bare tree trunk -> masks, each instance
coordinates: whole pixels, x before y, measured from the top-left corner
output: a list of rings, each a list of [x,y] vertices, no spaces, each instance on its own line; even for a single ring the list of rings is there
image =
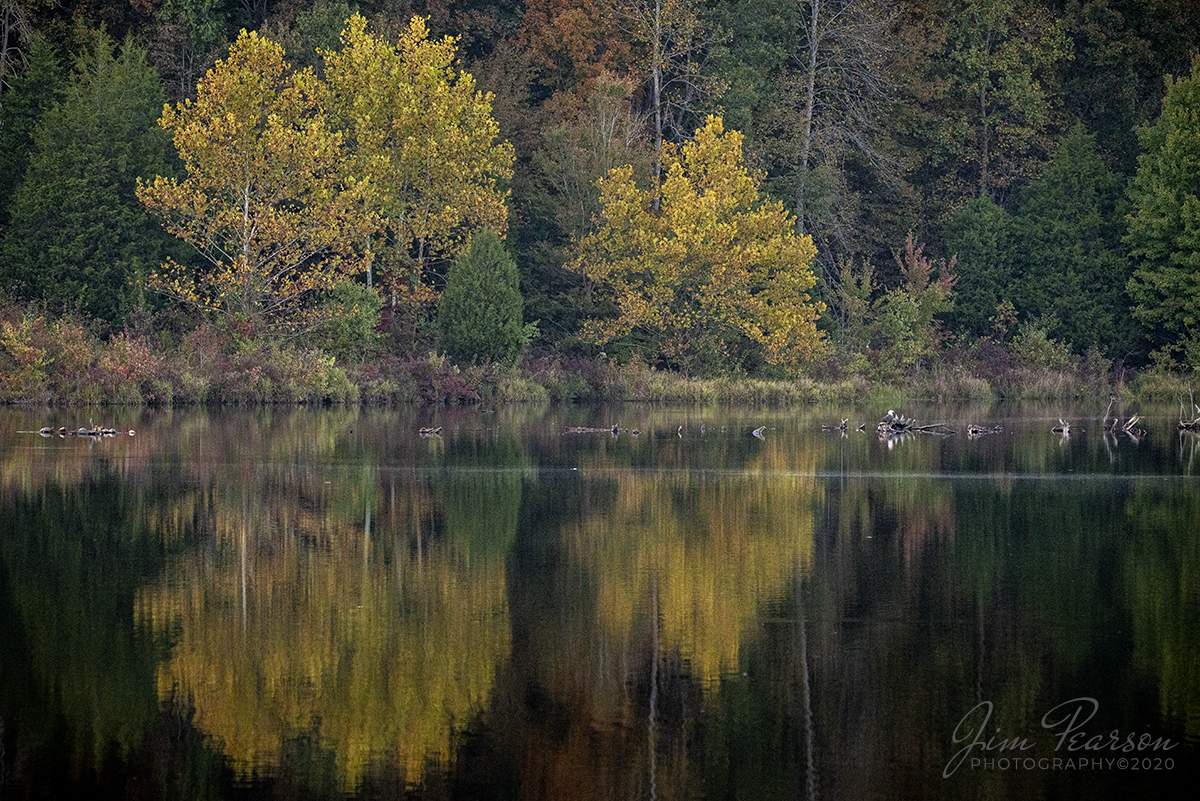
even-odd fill
[[[816,780],[814,750],[814,731],[811,686],[807,642],[806,619],[803,601],[802,578],[801,565],[796,563],[795,596],[798,624],[798,642],[800,654],[802,681],[803,740],[805,756],[805,792],[803,797],[811,801],[816,798]]]
[[[16,74],[25,63],[25,55],[19,45],[30,41],[33,33],[26,17],[24,9],[14,0],[0,0],[0,50],[0,99],[2,97],[10,76]]]
[[[654,30],[652,76],[652,99],[655,127],[655,149],[654,166],[656,190],[653,200],[653,211],[658,214],[661,204],[661,187],[663,144],[662,74],[663,45],[662,38],[662,19],[661,0],[655,0],[654,17]]]
[[[649,753],[649,771],[650,797],[651,801],[657,801],[657,711],[659,660],[659,601],[657,571],[653,577],[652,594],[652,658],[647,732]]]
[[[898,12],[893,0],[805,0],[801,5],[801,20],[791,61],[798,72],[799,95],[794,120],[793,149],[789,155],[794,166],[796,230],[798,234],[811,233],[813,169],[823,164],[838,163],[851,151],[859,154],[887,174],[893,161],[874,145],[871,135],[889,99],[890,87],[887,75],[889,52],[894,49],[889,39]],[[826,238],[840,237],[836,231],[825,231]]]
[[[716,41],[712,31],[702,19],[698,0],[609,0],[614,20],[646,53],[647,104],[651,106],[648,113],[653,119],[653,138],[655,151],[654,172],[656,182],[661,182],[663,149],[668,135],[681,139],[691,136],[692,130],[680,130],[686,123],[688,113],[699,99],[713,90],[713,83],[704,77],[710,48]],[[659,209],[660,199],[656,196],[652,202],[655,212]]]
[[[820,40],[818,33],[818,22],[821,12],[821,0],[811,0],[808,39],[808,52],[807,75],[800,141],[799,168],[796,202],[796,226],[798,235],[805,234],[805,223],[807,180],[812,144],[812,132],[816,101],[816,84],[817,62]]]
[[[987,95],[988,77],[986,67],[980,79],[980,89],[979,94],[981,129],[980,168],[980,175],[979,196],[984,197],[988,195],[990,182],[989,169],[990,154],[989,149],[989,120],[987,104]],[[991,52],[993,32],[988,31],[985,52]]]

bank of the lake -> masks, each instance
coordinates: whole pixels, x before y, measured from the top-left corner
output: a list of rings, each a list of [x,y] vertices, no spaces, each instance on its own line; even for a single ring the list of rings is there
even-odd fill
[[[56,320],[7,308],[0,338],[0,404],[84,406],[109,405],[160,407],[279,404],[403,406],[499,405],[509,403],[646,401],[663,403],[760,405],[778,407],[817,403],[896,402],[900,400],[1107,400],[1112,394],[1128,401],[1171,401],[1192,408],[1191,372],[1156,369],[1139,373],[1096,355],[1040,361],[997,346],[949,348],[936,360],[905,368],[859,359],[848,365],[831,358],[792,373],[765,371],[758,375],[689,376],[636,359],[529,350],[515,364],[456,364],[438,352],[416,357],[381,351],[334,354],[315,346],[244,337],[228,329],[202,324],[177,340],[169,335],[123,331],[104,338],[69,317]]]
[[[757,405],[779,407],[818,403],[895,403],[905,400],[1106,400],[1113,394],[1129,402],[1182,401],[1189,408],[1193,394],[1191,374],[1159,371],[1095,373],[1077,365],[1056,369],[1021,367],[990,375],[959,364],[928,367],[903,376],[839,375],[832,369],[792,377],[766,378],[741,376],[691,377],[639,363],[619,364],[604,360],[550,356],[524,359],[517,365],[457,365],[437,353],[422,359],[387,357],[345,365],[319,351],[292,350],[268,346],[242,352],[206,356],[191,350],[163,357],[139,342],[121,341],[100,355],[78,360],[46,358],[0,368],[0,403],[13,405],[84,406],[122,405],[161,407],[274,404],[408,406],[500,405],[509,403],[602,402],[627,401],[685,404]]]

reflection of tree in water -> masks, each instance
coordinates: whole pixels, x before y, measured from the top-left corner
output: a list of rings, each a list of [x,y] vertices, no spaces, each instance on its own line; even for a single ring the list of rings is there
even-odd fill
[[[140,744],[158,708],[152,685],[158,643],[134,624],[131,601],[138,588],[155,574],[163,557],[162,544],[154,532],[140,523],[118,477],[107,473],[72,487],[50,482],[36,494],[12,493],[10,485],[0,485],[0,689],[0,709],[15,712],[16,721],[0,716],[0,725],[9,724],[8,731],[0,730],[0,796],[4,796],[5,757],[16,760],[18,780],[23,751],[49,747],[51,765],[61,761],[75,771],[99,770],[107,757],[125,757]],[[17,748],[5,755],[5,737],[18,735]]]
[[[744,670],[742,645],[758,638],[764,615],[793,593],[795,576],[812,562],[813,505],[819,497],[812,466],[786,473],[707,476],[695,473],[644,474],[621,471],[612,479],[566,488],[549,514],[557,534],[535,544],[518,545],[519,572],[544,576],[544,584],[514,589],[521,612],[516,624],[515,669],[527,680],[521,697],[511,699],[512,718],[528,726],[520,732],[521,753],[514,755],[527,798],[690,797],[702,790],[713,766],[706,762],[723,733],[723,696]],[[553,620],[537,605],[544,597],[556,598]],[[521,530],[544,526],[542,520],[525,518]]]
[[[453,475],[436,487],[430,482],[393,486],[378,511],[365,507],[354,522],[329,511],[332,504],[276,499],[255,510],[247,499],[239,517],[224,503],[205,547],[171,563],[159,582],[141,595],[140,610],[157,630],[171,632],[175,643],[158,679],[160,696],[187,698],[195,708],[195,725],[219,741],[241,773],[269,772],[282,758],[295,763],[301,750],[319,763],[332,753],[346,788],[354,788],[374,764],[395,763],[409,782],[420,781],[427,762],[448,763],[453,730],[466,724],[487,703],[498,664],[507,657],[510,645],[504,553],[514,534],[521,487],[518,476],[484,472],[477,475]],[[258,495],[248,486],[245,498],[277,497]]]
[[[1159,698],[1162,714],[1167,719],[1182,722],[1185,735],[1194,743],[1200,736],[1200,640],[1195,636],[1200,627],[1200,539],[1195,535],[1200,529],[1200,500],[1194,492],[1184,492],[1175,497],[1164,497],[1146,492],[1139,495],[1129,504],[1128,512],[1140,525],[1142,532],[1133,551],[1127,554],[1126,576],[1131,586],[1133,628],[1136,638],[1136,655],[1139,668],[1159,677]]]
[[[1193,533],[1200,523],[1194,490],[1158,490],[1156,482],[1096,481],[900,481],[887,478],[831,483],[811,593],[809,647],[813,662],[814,710],[820,734],[817,754],[828,797],[872,797],[885,782],[895,798],[929,795],[929,776],[938,777],[953,751],[947,732],[980,700],[995,704],[991,724],[1006,735],[1041,736],[1039,750],[1055,747],[1038,721],[1055,704],[1084,695],[1099,698],[1104,722],[1092,721],[1089,730],[1161,730],[1172,718],[1180,722],[1198,719],[1183,706],[1196,698],[1196,593],[1188,571],[1200,562]],[[1062,777],[1030,773],[970,774],[991,795],[1029,796]],[[1096,796],[1122,778],[1098,770],[1072,778]],[[1144,702],[1146,689],[1160,692],[1161,722]]]
[[[660,625],[658,652],[664,657],[677,655],[688,674],[707,690],[715,690],[721,678],[739,671],[739,644],[757,625],[765,604],[787,594],[797,566],[811,562],[813,516],[816,482],[812,476],[707,479],[703,477],[659,478],[626,474],[616,479],[617,489],[613,507],[583,519],[577,529],[566,531],[576,558],[595,578],[599,624],[608,638],[623,644]],[[656,599],[656,620],[651,599]]]

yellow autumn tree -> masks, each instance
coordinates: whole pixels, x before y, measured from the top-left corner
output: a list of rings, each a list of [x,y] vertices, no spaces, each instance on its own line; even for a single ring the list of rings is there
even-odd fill
[[[757,179],[748,172],[742,158],[742,135],[736,131],[725,132],[720,117],[711,116],[689,144],[664,150],[662,186],[641,190],[634,183],[630,166],[616,169],[600,182],[602,207],[598,230],[582,240],[579,255],[566,266],[592,282],[599,307],[609,304],[610,313],[590,319],[583,331],[584,338],[599,345],[633,334],[653,342],[657,352],[686,372],[727,362],[733,352],[755,347],[767,363],[794,367],[818,355],[824,346],[815,322],[825,306],[808,294],[816,282],[809,263],[817,253],[809,235],[795,235],[794,220],[781,204],[760,197]]]
[[[168,260],[151,278],[151,287],[186,304],[229,317],[258,330],[289,335],[313,329],[329,313],[314,301],[340,281],[367,270],[371,251],[351,248],[379,224],[361,209],[368,182],[342,170],[343,133],[331,129],[321,107],[326,88],[311,69],[292,72],[280,46],[254,33],[242,32],[225,59],[218,62],[197,85],[197,98],[164,108],[159,124],[171,133],[187,174],[183,180],[159,176],[151,182],[139,181],[138,198],[151,213],[161,218],[168,231],[193,246],[201,258],[198,268]]]
[[[414,16],[395,44],[368,29],[366,19],[357,14],[347,20],[341,52],[323,51],[331,112],[345,132],[348,169],[371,182],[369,209],[379,217],[385,238],[378,250],[387,256],[380,273],[390,294],[410,317],[427,312],[436,296],[429,272],[435,263],[459,256],[471,232],[486,227],[502,233],[507,225],[506,191],[500,184],[512,177],[513,147],[499,138],[499,127],[492,115],[491,94],[478,91],[472,74],[457,69],[454,38],[430,39],[424,20]]]

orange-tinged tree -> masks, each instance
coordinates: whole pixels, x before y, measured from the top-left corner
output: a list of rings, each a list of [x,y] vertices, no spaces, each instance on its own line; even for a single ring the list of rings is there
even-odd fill
[[[198,269],[168,261],[152,276],[151,287],[179,301],[250,324],[253,329],[288,335],[308,331],[321,323],[325,314],[314,302],[339,281],[368,269],[371,251],[352,252],[351,244],[364,241],[377,222],[362,210],[367,181],[346,175],[342,167],[342,134],[330,128],[320,105],[326,89],[312,70],[292,72],[279,45],[244,30],[224,58],[198,83],[196,99],[165,107],[159,124],[171,132],[187,173],[184,181],[158,176],[151,182],[139,182],[138,197],[151,213],[163,219],[168,231],[192,245],[203,259]]]
[[[766,362],[793,367],[822,353],[823,341],[815,321],[825,306],[809,297],[816,280],[809,265],[817,252],[810,236],[795,234],[794,219],[781,204],[761,198],[757,179],[748,172],[742,160],[742,135],[736,131],[725,132],[720,117],[710,117],[691,143],[665,149],[662,187],[639,190],[633,182],[631,167],[615,168],[601,183],[601,218],[598,230],[582,240],[579,254],[567,267],[593,281],[600,302],[611,301],[614,314],[589,320],[582,335],[598,345],[635,333],[654,341],[660,353],[688,372],[709,362],[725,362],[732,351],[754,342]]]
[[[372,183],[367,208],[380,219],[389,257],[384,267],[390,290],[412,313],[425,311],[436,297],[429,270],[436,259],[453,259],[462,251],[472,231],[485,227],[503,233],[507,224],[506,190],[501,185],[512,176],[513,148],[506,142],[498,141],[499,127],[492,115],[491,95],[477,91],[473,75],[457,69],[453,37],[430,40],[424,20],[415,16],[395,45],[367,29],[367,20],[357,13],[346,22],[341,52],[323,52],[332,113],[345,133],[348,169]]]
[[[631,66],[633,61],[631,42],[612,25],[611,10],[603,0],[526,0],[522,25],[517,35],[528,54],[542,86],[555,93],[577,91],[605,72],[619,73]]]

